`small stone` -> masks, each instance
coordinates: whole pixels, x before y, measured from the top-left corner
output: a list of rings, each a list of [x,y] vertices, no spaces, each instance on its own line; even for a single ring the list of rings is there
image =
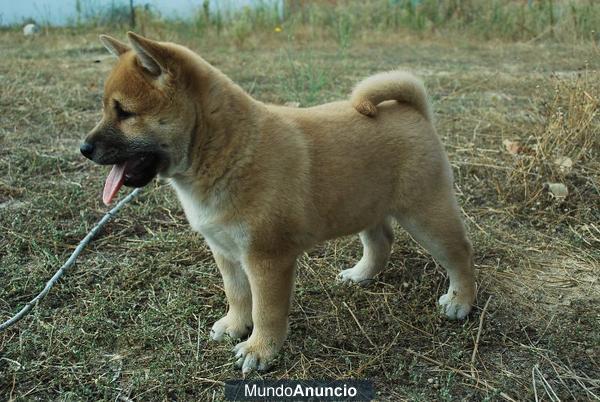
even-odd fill
[[[544,183],[544,188],[549,191],[550,194],[556,199],[560,201],[564,200],[567,196],[569,194],[568,189],[564,184],[560,183],[554,183],[546,182],[548,183]]]

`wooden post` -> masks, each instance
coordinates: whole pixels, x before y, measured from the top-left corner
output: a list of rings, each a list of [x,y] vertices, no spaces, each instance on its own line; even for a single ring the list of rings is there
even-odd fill
[[[136,21],[135,20],[135,11],[133,3],[133,0],[130,0],[130,25],[132,30],[133,28],[134,30]]]
[[[553,0],[548,0],[549,9],[550,25],[550,35],[553,39],[554,37],[554,26],[555,22],[554,9]]]

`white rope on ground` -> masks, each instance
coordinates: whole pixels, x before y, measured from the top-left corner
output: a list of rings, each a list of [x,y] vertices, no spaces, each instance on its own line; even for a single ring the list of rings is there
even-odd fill
[[[123,206],[131,201],[141,190],[141,188],[136,188],[123,199],[117,203],[117,205],[107,212],[103,217],[80,242],[69,258],[64,264],[53,276],[46,284],[43,290],[33,299],[29,302],[16,314],[6,321],[0,324],[0,332],[15,324],[31,311],[39,301],[45,297],[50,290],[55,284],[74,263],[76,259],[83,250],[90,242],[100,230]]]

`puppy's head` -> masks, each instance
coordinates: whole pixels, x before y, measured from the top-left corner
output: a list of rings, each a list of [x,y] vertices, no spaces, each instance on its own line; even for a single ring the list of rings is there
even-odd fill
[[[186,97],[183,79],[181,57],[175,45],[152,41],[130,32],[128,36],[131,46],[105,35],[100,36],[101,43],[119,59],[105,83],[103,99],[103,118],[87,136],[81,147],[82,154],[98,164],[113,165],[105,183],[103,201],[108,205],[121,186],[140,187],[147,185],[157,174],[168,176],[184,171],[188,164],[187,153],[196,120],[195,106]]]

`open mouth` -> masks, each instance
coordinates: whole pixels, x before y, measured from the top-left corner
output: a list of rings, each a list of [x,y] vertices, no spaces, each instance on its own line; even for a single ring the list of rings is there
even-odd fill
[[[122,162],[114,164],[105,182],[103,194],[103,201],[105,205],[109,205],[120,189],[123,185],[130,187],[142,187],[148,184],[157,174],[160,160],[158,155],[149,153],[147,154],[142,154]]]

